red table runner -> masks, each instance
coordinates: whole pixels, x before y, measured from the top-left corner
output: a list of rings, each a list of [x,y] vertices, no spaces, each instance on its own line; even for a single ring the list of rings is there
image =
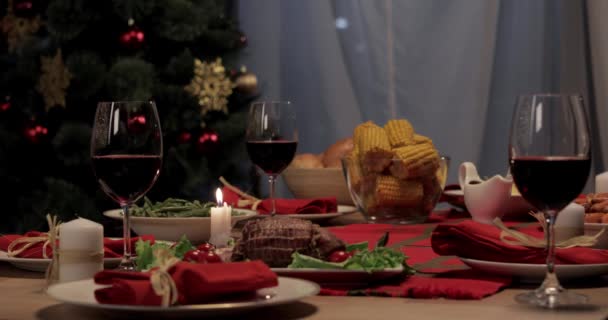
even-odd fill
[[[481,274],[471,270],[456,257],[446,256],[440,256],[433,252],[430,239],[432,232],[438,223],[457,223],[469,217],[468,213],[455,210],[433,212],[426,224],[412,225],[360,224],[327,228],[338,237],[349,243],[368,241],[371,245],[386,232],[390,234],[387,246],[398,248],[409,257],[407,263],[419,272],[415,275],[405,278],[400,281],[376,284],[366,288],[360,288],[348,290],[325,287],[321,289],[321,295],[366,295],[421,298],[479,299],[494,294],[511,283],[511,279],[507,278]]]

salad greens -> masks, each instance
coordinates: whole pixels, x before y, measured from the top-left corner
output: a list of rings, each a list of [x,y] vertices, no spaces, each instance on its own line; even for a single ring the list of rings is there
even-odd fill
[[[295,252],[292,256],[293,259],[288,268],[305,268],[328,269],[357,270],[363,270],[369,272],[378,271],[390,268],[396,268],[403,266],[404,273],[412,274],[416,271],[408,265],[405,261],[408,257],[402,252],[385,247],[388,240],[388,232],[378,241],[375,248],[369,251],[368,242],[364,242],[348,245],[346,247],[346,252],[353,254],[343,262],[338,263],[325,261]]]
[[[158,248],[167,248],[176,258],[183,259],[185,253],[196,248],[184,235],[178,242],[173,245],[163,242],[158,241],[151,245],[149,241],[142,241],[140,238],[135,245],[137,270],[139,271],[148,270],[156,266],[156,259],[154,256],[154,251]]]
[[[174,198],[168,198],[161,202],[154,203],[145,196],[143,206],[134,205],[130,207],[131,216],[148,217],[210,217],[210,209],[217,205],[213,202],[207,202],[203,203],[197,200],[191,201]],[[232,215],[236,216],[244,214],[236,210],[232,210]]]

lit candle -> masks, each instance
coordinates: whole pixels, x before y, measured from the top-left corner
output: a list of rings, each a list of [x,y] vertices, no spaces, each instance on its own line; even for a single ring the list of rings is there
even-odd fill
[[[103,254],[104,250],[103,239],[103,226],[87,219],[78,218],[59,226],[59,254],[58,258],[59,270],[59,282],[73,281],[90,278],[99,271],[103,270]]]
[[[216,198],[218,206],[211,208],[210,213],[211,220],[210,227],[211,236],[210,238],[210,242],[218,247],[225,247],[230,238],[231,224],[231,208],[227,204],[223,202],[223,197],[221,189],[218,188],[216,191]]]
[[[595,192],[598,193],[604,193],[608,192],[608,172],[606,172],[596,175],[595,180]]]

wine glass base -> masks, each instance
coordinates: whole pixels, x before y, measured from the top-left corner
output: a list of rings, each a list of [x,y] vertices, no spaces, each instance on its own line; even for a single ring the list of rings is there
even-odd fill
[[[564,308],[585,305],[588,301],[588,297],[584,295],[568,291],[562,288],[558,290],[544,290],[544,288],[539,288],[539,289],[517,295],[515,299],[518,303],[545,308],[552,309],[564,307]]]
[[[131,258],[124,258],[124,256],[119,265],[116,269],[116,270],[121,271],[137,271],[135,260]]]

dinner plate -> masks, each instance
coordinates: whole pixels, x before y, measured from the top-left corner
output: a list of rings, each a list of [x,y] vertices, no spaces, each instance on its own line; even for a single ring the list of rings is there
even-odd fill
[[[62,302],[78,306],[103,309],[110,311],[148,313],[155,316],[161,315],[190,316],[217,315],[223,313],[230,313],[262,307],[283,304],[296,301],[306,297],[316,295],[320,290],[318,285],[309,281],[291,278],[278,277],[278,286],[258,290],[255,295],[249,298],[236,301],[224,301],[220,303],[216,303],[176,306],[164,308],[159,306],[144,306],[101,304],[97,302],[94,296],[95,290],[108,286],[95,284],[92,279],[83,280],[52,285],[47,290],[47,294]]]
[[[403,272],[403,266],[395,268],[390,268],[378,271],[369,272],[361,270],[349,270],[327,269],[301,268],[271,268],[275,273],[281,276],[296,278],[312,281],[324,286],[339,287],[352,287],[358,285],[363,285],[367,286],[371,282],[381,281],[400,276]]]
[[[473,269],[495,275],[512,276],[524,281],[535,282],[540,282],[544,279],[546,271],[546,264],[540,264],[510,263],[502,262],[486,261],[459,257],[459,259]],[[606,264],[575,264],[563,265],[559,264],[555,266],[557,275],[560,280],[571,280],[581,278],[601,276],[608,274],[608,263]]]
[[[5,251],[0,251],[0,261],[5,261],[20,269],[37,272],[45,272],[51,260],[52,259],[36,258],[29,258],[9,257]],[[117,267],[120,264],[121,258],[104,258],[104,267],[109,269]]]
[[[357,208],[355,206],[343,205],[338,205],[337,210],[339,212],[325,213],[309,213],[287,214],[280,214],[280,216],[284,216],[297,218],[314,221],[320,220],[324,220],[333,218],[338,217],[343,215],[357,212]]]

